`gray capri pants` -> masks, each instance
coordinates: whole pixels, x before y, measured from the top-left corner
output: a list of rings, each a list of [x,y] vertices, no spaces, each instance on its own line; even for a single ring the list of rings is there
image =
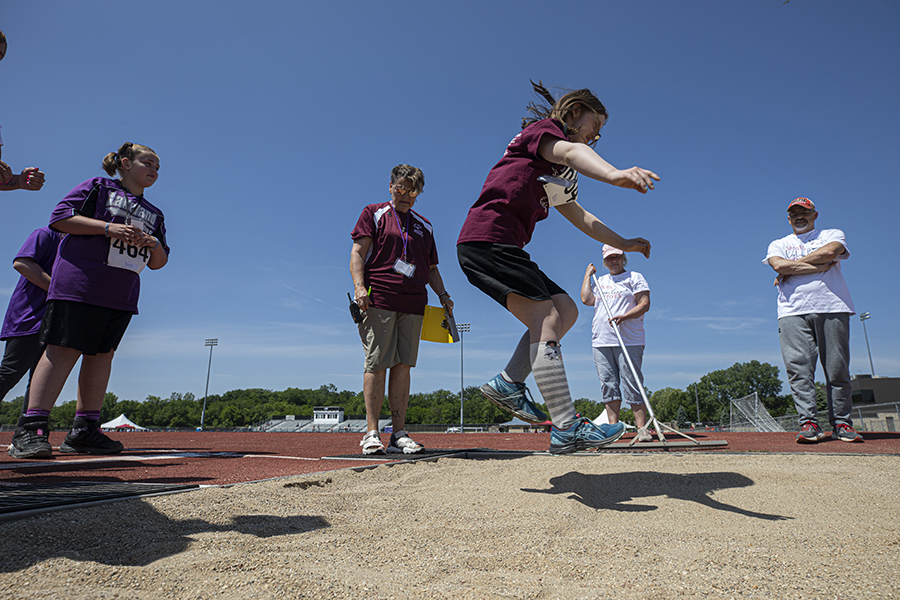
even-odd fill
[[[595,365],[601,384],[602,402],[610,402],[621,401],[621,408],[628,408],[645,404],[640,390],[641,382],[636,382],[621,347],[593,347],[593,354]],[[628,351],[638,375],[642,379],[641,369],[644,346],[627,346]]]

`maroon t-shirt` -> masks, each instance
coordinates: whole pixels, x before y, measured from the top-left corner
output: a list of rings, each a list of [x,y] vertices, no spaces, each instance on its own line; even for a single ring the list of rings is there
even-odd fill
[[[537,152],[544,135],[564,140],[568,139],[562,123],[554,119],[544,119],[525,127],[508,145],[503,157],[492,169],[488,175],[479,198],[469,211],[457,242],[488,242],[513,245],[523,248],[531,239],[535,224],[549,215],[549,205],[543,184],[536,178],[544,174],[574,180],[576,175],[572,169],[546,161]]]
[[[371,288],[370,299],[372,306],[382,309],[423,316],[428,297],[426,287],[429,279],[430,267],[439,263],[430,222],[410,209],[406,214],[392,210],[391,201],[365,206],[351,235],[354,240],[367,236],[373,240],[364,266],[364,283],[367,289]],[[400,258],[416,266],[412,278],[394,271],[395,263]]]

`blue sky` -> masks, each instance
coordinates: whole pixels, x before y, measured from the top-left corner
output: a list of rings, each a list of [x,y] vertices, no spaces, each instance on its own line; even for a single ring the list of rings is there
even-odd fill
[[[153,146],[161,158],[160,178],[146,197],[165,211],[172,254],[167,268],[143,274],[141,306],[116,356],[109,390],[125,400],[183,392],[204,393],[209,355],[203,339],[217,337],[209,393],[241,388],[362,388],[362,351],[348,310],[350,232],[364,204],[386,200],[390,168],[401,162],[422,167],[427,185],[415,208],[434,224],[444,280],[456,303],[458,321],[473,324],[465,339],[465,385],[479,385],[501,370],[524,327],[465,280],[455,259],[455,237],[488,172],[516,132],[531,94],[529,77],[553,86],[593,88],[611,113],[597,152],[618,167],[650,167],[663,179],[648,195],[582,180],[579,201],[625,237],[644,236],[654,244],[650,260],[633,254],[628,268],[644,273],[652,289],[643,372],[648,388],[685,387],[708,372],[755,359],[783,367],[777,336],[773,271],[760,263],[771,240],[791,233],[784,210],[794,196],[809,196],[819,206],[819,226],[844,229],[852,257],[842,266],[858,312],[871,311],[868,334],[876,375],[900,376],[896,221],[900,215],[894,178],[900,158],[899,4],[891,1],[775,0],[740,2],[635,0],[570,2],[249,2],[158,0],[151,3],[5,0],[0,22],[10,49],[0,65],[3,159],[16,170],[37,164],[48,176],[43,191],[0,194],[0,256],[11,260],[31,230],[46,223],[53,207],[76,183],[101,174],[100,159],[126,140]],[[600,260],[598,247],[555,212],[538,226],[528,250],[548,274],[576,297],[586,265]],[[583,307],[580,320],[562,342],[573,397],[600,398],[590,351],[590,308]],[[411,390],[460,389],[460,346],[423,343]],[[861,322],[851,319],[851,373],[870,372]],[[11,267],[0,271],[0,302],[4,307],[18,278]],[[59,401],[75,397],[74,374]]]

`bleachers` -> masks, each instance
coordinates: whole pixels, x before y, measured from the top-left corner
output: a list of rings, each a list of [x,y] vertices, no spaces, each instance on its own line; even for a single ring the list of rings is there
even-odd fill
[[[365,419],[349,419],[337,424],[321,425],[316,425],[313,420],[307,419],[288,420],[284,419],[280,419],[267,422],[261,427],[261,431],[281,433],[312,432],[341,432],[366,433],[367,423]],[[382,432],[385,427],[391,424],[390,418],[383,418],[379,420],[379,428]]]
[[[312,422],[309,420],[279,420],[270,422],[265,428],[264,431],[269,432],[297,432],[305,425]]]
[[[331,431],[348,432],[354,432],[365,433],[367,424],[365,419],[349,419],[333,427]]]

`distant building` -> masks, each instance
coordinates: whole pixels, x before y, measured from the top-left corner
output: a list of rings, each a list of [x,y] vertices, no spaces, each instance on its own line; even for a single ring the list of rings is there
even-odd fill
[[[852,397],[854,406],[862,404],[879,404],[900,402],[900,377],[876,377],[866,374],[859,374],[851,377]]]
[[[332,426],[341,423],[345,420],[344,415],[344,409],[341,407],[330,407],[316,406],[313,410],[313,424],[316,426]]]
[[[896,432],[900,423],[900,377],[875,377],[861,374],[851,377],[854,422],[860,422],[863,431],[881,431]]]

